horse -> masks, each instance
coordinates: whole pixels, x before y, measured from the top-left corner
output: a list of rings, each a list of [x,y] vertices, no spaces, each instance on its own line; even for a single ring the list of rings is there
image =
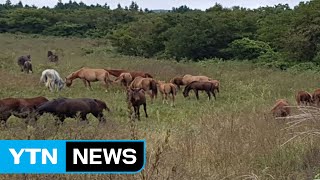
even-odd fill
[[[41,116],[45,113],[49,113],[53,115],[58,117],[59,120],[63,123],[66,117],[67,118],[73,118],[77,117],[78,113],[80,113],[80,120],[83,121],[87,121],[88,123],[87,114],[91,114],[94,116],[98,119],[100,123],[106,121],[103,115],[103,110],[105,110],[110,111],[105,102],[96,99],[84,98],[71,99],[67,98],[59,98],[47,102],[40,106],[36,109],[36,113]]]
[[[274,117],[285,117],[289,115],[290,115],[291,110],[290,109],[288,101],[284,99],[280,99],[278,100],[277,100],[275,104],[271,110],[272,113]]]
[[[115,79],[115,82],[119,82],[120,81],[122,85],[125,85],[123,86],[128,87],[133,80],[133,79],[130,73],[121,73],[120,76]]]
[[[216,87],[217,94],[218,92],[219,94],[220,82],[218,80],[210,80],[209,82],[213,83]]]
[[[169,82],[176,85],[178,89],[179,90],[180,90],[180,86],[184,85],[183,80],[182,82],[183,76],[177,76],[173,78],[169,81]]]
[[[13,115],[19,118],[31,118],[37,107],[38,107],[49,100],[48,99],[44,97],[40,96],[32,98],[9,98],[1,99],[0,102],[0,121],[6,123],[7,119],[12,115]]]
[[[24,65],[26,61],[31,61],[31,56],[29,55],[25,56],[20,56],[17,61],[18,66],[19,65],[21,72],[25,71],[24,70]]]
[[[134,108],[135,113],[135,117],[139,120],[140,120],[140,106],[143,105],[146,118],[148,118],[148,116],[146,106],[146,100],[145,93],[143,89],[144,88],[128,88],[127,90],[127,94],[130,105],[130,107],[133,106]]]
[[[93,69],[84,67],[72,73],[66,77],[66,86],[69,87],[71,86],[74,79],[78,78],[83,80],[85,87],[89,87],[92,91],[91,82],[101,81],[107,88],[109,82],[113,82],[113,81],[109,79],[109,72],[104,69]]]
[[[48,51],[47,53],[48,61],[51,62],[58,62],[59,61],[59,57],[57,55],[53,54],[53,52],[52,51]]]
[[[153,102],[153,99],[157,97],[157,83],[154,79],[150,78],[145,78],[138,76],[132,81],[129,87],[132,88],[141,88],[148,93],[151,98],[151,102]],[[150,92],[151,89],[151,94]]]
[[[316,89],[313,94],[312,97],[313,100],[316,106],[319,107],[320,105],[320,89]]]
[[[296,100],[299,107],[302,103],[302,105],[312,105],[313,103],[313,99],[311,94],[305,91],[299,91],[296,96]]]
[[[194,81],[190,83],[185,87],[185,88],[183,92],[184,97],[188,97],[189,95],[189,91],[192,90],[194,91],[196,96],[197,100],[199,100],[199,96],[198,91],[206,91],[207,94],[209,98],[210,101],[211,97],[211,94],[209,93],[213,93],[212,94],[216,100],[216,97],[215,92],[214,92],[217,87],[212,83],[207,81],[206,82]]]
[[[183,85],[187,85],[192,82],[195,81],[211,81],[212,79],[206,76],[195,76],[188,74],[187,74],[183,76],[182,81]]]
[[[131,71],[120,69],[104,69],[107,71],[112,75],[116,77],[118,77],[123,73],[130,73],[133,79],[134,79],[139,76],[141,77],[148,78],[153,78],[153,76],[148,73],[147,73],[140,71]]]
[[[40,83],[45,83],[47,88],[52,92],[55,88],[57,91],[61,91],[64,86],[65,83],[56,70],[52,69],[47,69],[43,71],[41,76],[40,79]]]
[[[23,67],[23,71],[27,73],[29,73],[30,70],[32,74],[33,72],[31,61],[25,61]]]
[[[170,94],[172,94],[172,102],[171,106],[174,106],[175,97],[177,93],[177,88],[175,84],[171,83],[166,83],[163,81],[158,81],[158,83],[159,89],[162,95],[162,101],[164,104],[164,99],[168,105],[168,101],[167,101],[169,93]]]

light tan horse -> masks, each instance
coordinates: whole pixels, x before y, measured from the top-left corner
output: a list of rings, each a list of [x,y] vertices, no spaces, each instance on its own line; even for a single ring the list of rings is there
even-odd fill
[[[172,102],[171,106],[175,106],[175,97],[177,93],[177,86],[175,84],[171,83],[165,83],[165,81],[158,81],[158,86],[160,91],[162,95],[162,100],[163,104],[165,101],[168,105],[168,96],[171,92],[172,96]]]
[[[69,87],[72,85],[73,80],[78,78],[83,80],[85,87],[89,87],[92,91],[91,83],[89,82],[93,82],[100,81],[107,87],[109,82],[114,82],[108,77],[110,76],[108,72],[106,70],[102,69],[93,69],[85,67],[82,68],[72,73],[66,77],[66,86]]]
[[[131,74],[129,73],[121,73],[120,76],[115,79],[115,82],[122,82],[120,83],[126,87],[128,87],[133,80],[133,78]]]
[[[138,76],[132,81],[129,87],[130,88],[142,88],[151,98],[151,102],[153,102],[153,99],[157,97],[157,83],[154,79],[150,78],[145,78]],[[151,89],[151,93],[150,91]]]
[[[187,74],[183,76],[182,81],[182,82],[184,85],[188,85],[190,83],[194,81],[199,81],[202,82],[209,81],[213,80],[206,76],[195,76],[188,74]]]

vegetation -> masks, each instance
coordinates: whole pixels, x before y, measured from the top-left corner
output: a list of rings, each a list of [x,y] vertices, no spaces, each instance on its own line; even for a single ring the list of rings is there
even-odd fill
[[[67,118],[63,125],[56,127],[52,116],[43,116],[35,125],[26,127],[21,119],[11,117],[8,121],[8,128],[0,130],[0,139],[147,139],[147,163],[144,171],[135,175],[1,175],[0,179],[41,179],[45,178],[56,179],[185,179],[244,179],[249,177],[259,179],[311,179],[320,173],[319,155],[320,149],[320,139],[314,136],[298,137],[287,143],[297,132],[320,129],[317,119],[308,122],[303,126],[292,129],[287,129],[289,120],[277,120],[271,117],[270,110],[277,98],[287,98],[291,105],[295,105],[294,94],[299,90],[306,90],[311,92],[318,87],[318,73],[307,71],[299,74],[256,66],[246,61],[231,61],[211,60],[195,62],[177,62],[166,60],[148,59],[118,55],[110,51],[111,47],[102,40],[96,39],[62,38],[0,34],[0,85],[0,98],[11,97],[32,97],[42,95],[51,99],[59,97],[88,97],[100,99],[106,102],[111,109],[111,113],[104,112],[108,122],[102,126],[98,126],[98,121],[92,115],[88,116],[90,124],[82,124],[76,119]],[[64,77],[83,66],[96,67],[107,67],[140,70],[152,73],[156,79],[167,81],[176,75],[188,73],[198,75],[205,75],[221,81],[221,88],[216,100],[208,101],[206,93],[200,93],[200,101],[196,100],[194,94],[190,93],[190,98],[184,98],[180,90],[174,108],[162,103],[161,98],[156,99],[151,105],[147,96],[148,112],[149,118],[141,117],[141,121],[134,122],[130,121],[124,89],[118,85],[113,84],[106,93],[104,89],[99,83],[92,83],[94,91],[86,90],[81,80],[75,80],[71,88],[67,88],[59,93],[51,93],[42,85],[38,83],[42,71],[47,68],[54,68]],[[34,74],[25,74],[20,72],[15,60],[22,54],[31,54],[34,68]],[[59,64],[55,65],[47,62],[46,54],[48,50],[56,50],[60,58]]]
[[[117,51],[125,55],[159,58],[168,58],[178,60],[190,59],[197,60],[216,58],[227,60],[238,59],[247,59],[274,67],[285,63],[288,67],[298,63],[310,62],[314,66],[319,65],[319,32],[320,1],[316,0],[301,3],[292,9],[286,4],[281,4],[271,7],[263,7],[256,9],[248,9],[239,7],[225,8],[218,4],[204,11],[191,9],[187,6],[183,6],[167,11],[154,11],[146,9],[142,10],[134,1],[129,7],[123,7],[119,4],[117,8],[112,10],[108,5],[88,5],[70,1],[66,3],[58,2],[54,8],[44,7],[40,8],[24,5],[20,2],[15,5],[8,0],[0,6],[0,32],[38,34],[46,35],[99,38],[109,39]]]

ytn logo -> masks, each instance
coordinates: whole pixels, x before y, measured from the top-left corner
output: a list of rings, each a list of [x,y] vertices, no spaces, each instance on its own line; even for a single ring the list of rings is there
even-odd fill
[[[74,141],[62,140],[0,140],[0,155],[1,159],[0,164],[0,174],[17,173],[57,173],[61,174],[66,173],[113,173],[122,174],[120,173],[130,174],[139,172],[144,168],[146,156],[146,146],[145,141],[141,140],[78,140]]]

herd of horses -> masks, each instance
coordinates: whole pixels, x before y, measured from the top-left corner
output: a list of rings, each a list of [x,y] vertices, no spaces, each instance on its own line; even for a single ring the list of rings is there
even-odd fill
[[[296,94],[295,98],[298,106],[311,106],[320,107],[320,89],[316,89],[312,94],[306,91],[300,91]],[[290,115],[291,113],[291,107],[289,106],[289,102],[285,99],[278,99],[275,104],[271,110],[273,116],[278,117],[286,117]]]
[[[71,87],[75,79],[79,79],[83,81],[85,87],[92,90],[91,83],[99,81],[107,90],[110,85],[120,85],[125,87],[129,107],[134,109],[135,118],[140,119],[140,106],[143,106],[146,118],[148,117],[147,110],[147,102],[146,94],[150,96],[152,105],[157,95],[159,90],[162,97],[162,103],[169,104],[168,99],[171,94],[171,106],[175,106],[175,98],[182,85],[185,87],[182,93],[184,97],[188,97],[191,90],[195,93],[197,99],[199,100],[199,91],[205,91],[210,101],[212,94],[216,100],[216,93],[219,92],[220,82],[205,76],[196,76],[188,74],[181,76],[177,76],[173,78],[168,82],[157,80],[149,73],[141,71],[133,71],[121,69],[114,69],[82,67],[78,70],[71,73],[63,79],[55,69],[45,69],[42,73],[40,79],[40,83],[44,83],[51,92],[56,91],[60,91],[65,87]],[[65,118],[72,118],[79,117],[81,121],[87,121],[87,115],[91,114],[97,118],[101,122],[106,122],[102,111],[111,111],[106,103],[99,99],[87,98],[59,98],[50,100],[45,97],[40,96],[32,98],[6,98],[0,100],[0,121],[5,124],[9,117],[13,115],[19,118],[23,118],[27,124],[31,120],[36,120],[41,116],[46,113],[52,114],[58,120],[63,122]],[[27,64],[31,64],[31,55],[18,57],[18,64],[23,72],[29,70]]]

